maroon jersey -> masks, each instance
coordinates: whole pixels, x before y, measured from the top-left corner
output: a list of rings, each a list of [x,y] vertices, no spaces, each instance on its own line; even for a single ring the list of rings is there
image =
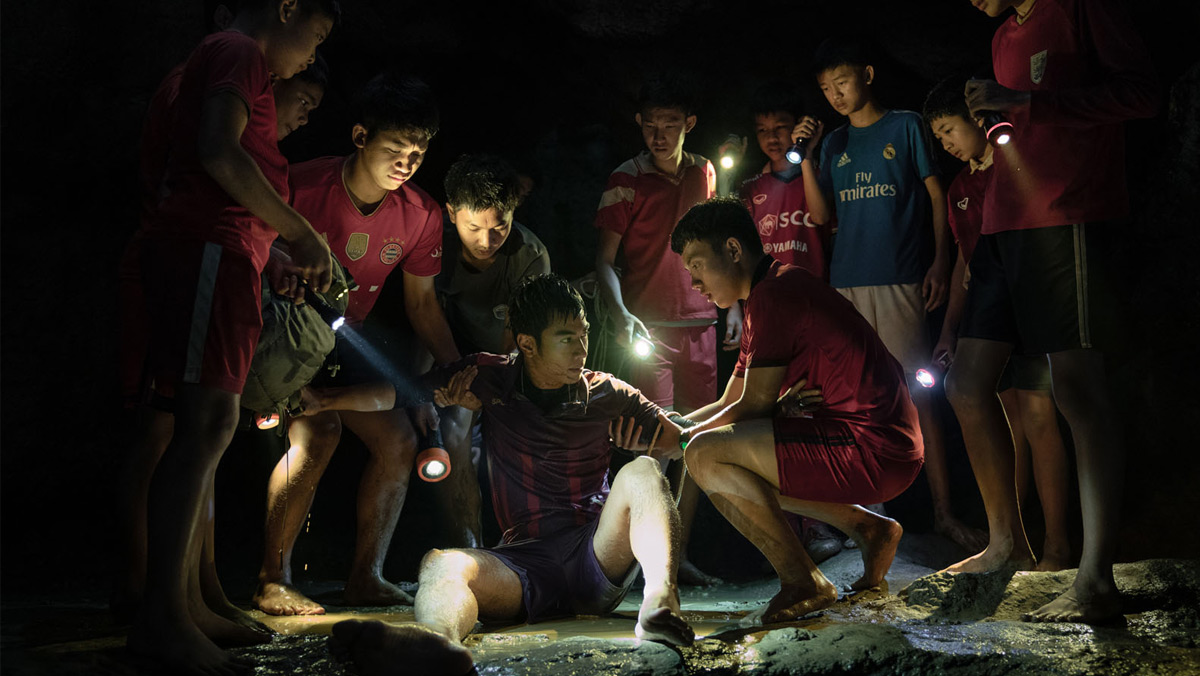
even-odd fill
[[[828,281],[827,255],[828,228],[811,222],[802,175],[798,170],[789,181],[771,172],[768,165],[761,174],[745,181],[741,188],[741,196],[756,223],[765,253],[784,263],[805,268],[818,278]]]
[[[595,223],[597,228],[609,230],[622,236],[621,291],[627,309],[644,322],[716,318],[715,308],[691,288],[691,279],[670,247],[670,236],[676,224],[691,207],[715,195],[715,171],[708,159],[686,152],[678,174],[671,177],[658,171],[649,152],[645,151],[621,165],[610,176],[600,202]]]
[[[947,192],[949,225],[960,249],[964,262],[969,263],[981,233],[983,205],[988,183],[992,174],[990,161],[986,163],[972,163],[964,167],[952,182]]]
[[[370,215],[363,215],[354,204],[346,190],[341,174],[346,157],[324,157],[291,166],[292,206],[309,221],[317,232],[325,236],[335,257],[350,272],[359,288],[351,293],[345,319],[353,324],[360,324],[372,309],[389,274],[398,267],[415,276],[428,277],[437,275],[441,271],[442,227],[440,207],[426,192],[408,182],[388,194]]]
[[[748,368],[782,366],[787,367],[779,395],[802,378],[812,387],[821,388],[824,404],[812,417],[837,419],[852,425],[860,441],[869,441],[868,447],[898,461],[923,457],[923,447],[915,407],[911,400],[901,365],[890,355],[875,331],[846,298],[804,269],[786,265],[765,257],[757,270],[744,306],[744,327],[735,375],[744,376]]]
[[[607,477],[611,456],[608,425],[619,416],[634,417],[645,430],[655,430],[659,409],[630,385],[606,373],[584,370],[580,383],[568,388],[561,402],[547,411],[533,401],[541,395],[525,380],[523,357],[480,353],[430,373],[425,382],[434,387],[444,386],[450,375],[470,364],[478,364],[478,373],[470,389],[482,403],[483,434],[488,451],[488,466],[495,512],[506,543],[549,535],[566,527],[585,524],[597,518],[610,491]]]
[[[1157,108],[1157,88],[1149,56],[1125,15],[1112,0],[1041,0],[1022,24],[1012,16],[996,31],[991,47],[997,83],[1011,89],[1031,92],[1030,106],[1009,112],[1015,131],[1012,141],[996,150],[993,185],[984,201],[983,234],[1113,219],[1128,214],[1122,120],[1152,116]]]
[[[169,137],[170,154],[153,228],[155,237],[180,237],[210,241],[250,257],[259,271],[264,266],[277,232],[231,198],[212,178],[199,162],[197,144],[201,112],[206,101],[216,93],[231,92],[244,101],[250,117],[240,139],[241,146],[253,159],[269,183],[282,197],[287,198],[287,162],[278,150],[276,110],[266,58],[256,42],[247,35],[234,31],[226,31],[206,37],[193,52],[184,66]]]

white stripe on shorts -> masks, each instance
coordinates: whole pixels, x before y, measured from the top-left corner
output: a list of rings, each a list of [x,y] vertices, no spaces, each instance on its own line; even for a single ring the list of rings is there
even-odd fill
[[[1075,254],[1075,265],[1077,314],[1079,330],[1079,340],[1082,348],[1091,348],[1088,294],[1088,273],[1085,224],[1073,224],[1073,231]]]
[[[189,332],[186,361],[183,378],[183,382],[192,384],[199,383],[202,372],[205,345],[212,307],[222,250],[220,245],[208,241],[205,246],[199,271],[193,307],[193,314]]]

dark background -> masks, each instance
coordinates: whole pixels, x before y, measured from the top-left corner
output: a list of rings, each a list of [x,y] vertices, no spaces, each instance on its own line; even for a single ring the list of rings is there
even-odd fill
[[[347,0],[342,23],[323,49],[334,79],[311,123],[282,144],[291,161],[350,152],[347,102],[356,87],[387,67],[424,77],[439,95],[443,126],[414,182],[440,200],[446,167],[463,152],[488,151],[506,154],[537,179],[536,189],[518,216],[548,244],[555,269],[572,278],[590,270],[595,238],[590,222],[609,171],[643,147],[633,120],[633,98],[647,68],[692,72],[701,80],[705,99],[687,149],[712,157],[727,133],[753,134],[746,101],[764,80],[787,76],[805,86],[813,112],[834,126],[841,123],[819,94],[807,69],[812,50],[831,32],[857,31],[874,40],[880,51],[877,95],[887,107],[919,110],[928,88],[941,77],[986,65],[996,24],[962,0],[910,3],[852,0],[834,2],[562,0],[475,4]],[[2,198],[0,202],[2,401],[0,516],[3,592],[101,587],[111,571],[114,478],[121,456],[117,379],[116,262],[136,223],[137,140],[147,102],[162,76],[186,56],[205,31],[202,4],[194,0],[93,3],[69,0],[55,3],[6,2],[0,10]],[[1163,106],[1157,118],[1128,124],[1128,163],[1134,213],[1114,260],[1120,272],[1129,345],[1111,359],[1112,382],[1128,438],[1129,462],[1120,555],[1124,559],[1199,555],[1200,509],[1200,410],[1195,393],[1200,317],[1197,234],[1200,74],[1196,49],[1197,5],[1149,0],[1128,4],[1132,20],[1153,54],[1163,88]],[[266,476],[283,447],[271,432],[246,431],[231,446],[218,477],[218,553],[231,597],[245,598],[257,569]],[[348,567],[353,535],[352,499],[364,451],[349,434],[318,494],[311,530],[301,538],[295,558],[298,578],[340,579]],[[413,487],[387,569],[392,578],[412,579],[418,556],[439,539],[428,486]],[[722,541],[694,551],[696,562],[728,576],[757,574],[735,565],[749,548],[707,509],[696,539]],[[946,418],[959,509],[982,528],[982,508],[951,415]],[[928,492],[922,477],[892,510],[911,531],[929,529]],[[752,138],[744,168],[753,171],[764,163]],[[382,301],[378,312],[385,323],[397,313]],[[948,178],[958,168],[939,151]],[[1040,544],[1035,510],[1029,530]]]

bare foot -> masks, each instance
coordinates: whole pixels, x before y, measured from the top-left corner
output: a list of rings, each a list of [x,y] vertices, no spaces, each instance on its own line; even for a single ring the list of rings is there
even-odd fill
[[[746,615],[739,623],[744,626],[759,626],[790,621],[831,606],[837,601],[838,595],[837,588],[824,577],[820,572],[816,571],[818,578],[812,585],[801,585],[781,584],[781,589],[765,606]]]
[[[232,604],[228,599],[213,603],[208,603],[208,608],[218,615],[242,627],[272,635],[277,633],[265,624],[257,620],[247,612]]]
[[[1067,557],[1051,556],[1046,556],[1039,560],[1034,569],[1039,572],[1055,572],[1074,567]]]
[[[219,648],[211,641],[192,623],[153,622],[141,621],[130,632],[127,642],[127,649],[136,659],[148,662],[158,671],[185,676],[248,676],[254,673],[253,663],[235,658]]]
[[[638,622],[635,628],[635,635],[640,639],[678,646],[692,645],[695,637],[694,631],[682,616],[680,611],[677,590],[652,591],[648,590],[644,592],[644,599],[639,612]]]
[[[293,587],[281,583],[261,582],[252,597],[252,602],[255,607],[270,615],[278,616],[309,615],[322,615],[326,612],[324,608],[301,593]]]
[[[935,514],[934,525],[935,532],[953,541],[969,553],[977,553],[983,550],[988,544],[988,535],[983,531],[970,527],[952,515],[946,514],[940,516]]]
[[[379,621],[345,620],[334,625],[329,642],[331,653],[353,660],[360,674],[364,676],[390,676],[402,674],[416,676],[460,676],[473,672],[474,666],[471,654],[463,646],[424,626],[415,624],[389,625]]]
[[[1119,593],[1111,583],[1100,586],[1080,584],[1077,578],[1076,584],[1053,601],[1030,613],[1023,615],[1022,620],[1033,622],[1080,622],[1090,624],[1098,624],[1115,618],[1121,615],[1121,602]]]
[[[684,560],[679,564],[677,574],[677,580],[680,585],[691,586],[712,586],[724,583],[720,578],[705,573],[688,560]]]
[[[243,647],[270,642],[274,632],[264,626],[260,629],[258,623],[247,617],[254,624],[248,625],[239,623],[218,614],[202,603],[198,605],[192,603],[189,608],[194,625],[216,645],[223,647]]]
[[[859,579],[850,585],[851,590],[861,591],[881,585],[891,565],[903,533],[903,529],[898,522],[886,517],[880,517],[876,519],[872,519],[856,529],[851,535],[860,548],[864,566],[864,573]]]
[[[1023,551],[1013,546],[1011,541],[992,542],[981,552],[946,568],[941,572],[960,573],[980,573],[1004,570],[1028,571],[1033,569],[1035,564],[1034,556],[1027,546],[1023,547]]]
[[[405,592],[399,587],[377,576],[371,576],[360,578],[350,577],[343,592],[343,598],[346,604],[352,606],[380,606],[413,605],[414,601],[413,597]]]

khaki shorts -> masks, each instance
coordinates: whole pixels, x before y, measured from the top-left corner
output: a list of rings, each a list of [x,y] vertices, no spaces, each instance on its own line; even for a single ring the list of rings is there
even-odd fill
[[[912,376],[919,368],[927,368],[931,360],[931,351],[926,324],[925,301],[922,296],[920,284],[910,284],[852,287],[836,289],[842,296],[848,299],[875,330],[890,353],[900,362],[906,374]]]

